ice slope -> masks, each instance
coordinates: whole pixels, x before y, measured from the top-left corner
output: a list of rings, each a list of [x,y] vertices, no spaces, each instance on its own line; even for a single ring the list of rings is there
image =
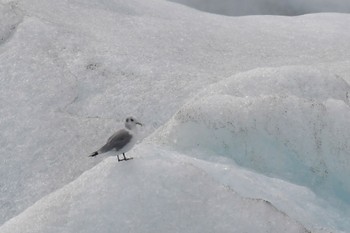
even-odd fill
[[[23,212],[0,227],[0,233],[15,232],[45,233],[62,232],[160,232],[298,232],[331,233],[342,232],[338,229],[349,229],[348,216],[333,207],[305,187],[294,185],[279,179],[269,177],[241,168],[228,160],[223,163],[214,163],[198,159],[152,144],[144,143],[133,150],[130,154],[136,158],[126,163],[118,163],[115,157],[108,158],[90,170],[82,174],[78,179],[43,198]]]
[[[27,233],[46,233],[63,232],[67,233],[90,232],[131,232],[135,233],[160,232],[202,232],[235,232],[239,233],[244,232],[309,232],[300,224],[275,208],[269,203],[263,200],[246,198],[240,196],[232,190],[218,183],[202,170],[187,161],[177,160],[177,153],[155,149],[151,147],[141,147],[136,151],[143,156],[126,163],[118,163],[115,157],[110,157],[82,175],[73,182],[42,199],[15,218],[5,223],[0,229],[0,233],[11,233],[16,232]]]
[[[14,32],[17,26],[21,21],[22,19],[21,12],[15,8],[10,4],[4,5],[0,4],[0,44],[2,44],[6,42],[11,36]]]
[[[0,44],[0,116],[0,155],[0,224],[17,215],[42,197],[70,182],[99,162],[101,158],[94,160],[86,158],[87,154],[96,149],[119,125],[125,116],[131,114],[141,119],[146,126],[142,133],[144,138],[169,119],[185,103],[202,89],[236,73],[260,67],[304,64],[331,70],[335,74],[349,81],[349,57],[350,51],[349,14],[322,14],[291,18],[285,17],[258,16],[239,18],[224,17],[202,13],[174,3],[153,0],[143,1],[139,0],[125,1],[110,0],[98,1],[68,1],[32,0],[14,1],[0,0],[0,33],[3,40]]]
[[[307,66],[293,66],[295,67],[262,68],[238,74],[211,86],[207,88],[186,105],[163,127],[154,135],[155,139],[180,151],[198,150],[209,155],[206,159],[213,160],[213,154],[219,155],[234,159],[237,164],[267,175],[280,178],[309,187],[317,193],[330,199],[339,199],[350,204],[350,183],[349,179],[350,153],[350,114],[349,101],[350,87],[345,80],[333,73]]]
[[[350,13],[350,3],[346,0],[293,0],[246,0],[244,1],[236,0],[172,0],[171,1],[190,6],[199,10],[205,11],[213,13],[233,16],[252,15],[291,15],[289,16],[321,12],[335,12]]]

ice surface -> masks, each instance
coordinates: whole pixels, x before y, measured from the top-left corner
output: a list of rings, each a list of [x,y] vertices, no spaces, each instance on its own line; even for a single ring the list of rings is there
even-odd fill
[[[254,191],[263,190],[258,196],[270,201],[288,214],[293,216],[305,224],[309,221],[328,224],[333,227],[339,225],[344,230],[350,229],[346,222],[348,217],[350,183],[348,179],[350,162],[349,147],[349,128],[350,123],[349,94],[350,88],[346,81],[333,73],[307,66],[293,66],[277,68],[262,68],[238,74],[206,88],[187,104],[164,126],[148,139],[165,145],[189,155],[212,162],[228,163],[224,158],[234,159],[237,164],[272,177],[277,177],[308,187],[322,197],[327,199],[335,208],[332,220],[328,214],[321,214],[323,207],[331,212],[330,208],[318,203],[313,207],[309,198],[295,196],[305,192],[298,188],[294,191],[293,187],[286,188],[282,195],[290,195],[294,197],[284,198],[289,202],[281,201],[277,195],[271,198],[271,193],[281,193],[270,186],[265,196],[264,182],[248,179],[243,182],[235,181],[237,173],[232,174],[226,166],[221,166],[227,169],[217,173],[216,178],[225,184],[229,184],[235,190],[239,190],[248,196],[253,194],[252,190],[246,191],[242,183],[250,182],[262,185],[261,189],[254,187]],[[305,202],[309,203],[311,209],[304,210]],[[293,208],[286,207],[293,202]]]
[[[185,164],[174,159],[168,160],[151,147],[147,149],[140,149],[136,152],[148,156],[125,163],[118,163],[116,158],[108,158],[92,169],[85,173],[72,183],[42,199],[19,216],[9,221],[0,228],[0,232],[4,233],[9,232],[33,233],[42,232],[50,233],[57,232],[73,233],[82,232],[86,233],[93,232],[143,232],[238,232],[308,232],[303,226],[276,209],[266,201],[241,197],[231,190],[219,184],[201,170],[189,163]],[[164,152],[175,157],[176,153]]]
[[[136,158],[128,163],[117,163],[116,157],[108,158],[92,169],[86,172],[76,180],[57,191],[43,198],[18,216],[8,221],[0,228],[0,232],[32,232],[112,232],[116,231],[131,232],[180,232],[295,232],[340,232],[333,227],[348,229],[348,216],[344,215],[317,196],[307,188],[291,184],[282,180],[271,178],[243,169],[232,163],[216,163],[208,162],[162,148],[153,144],[146,144],[136,147],[130,154]],[[301,225],[298,221],[304,224],[306,228]]]
[[[194,145],[200,150],[209,154],[212,160],[212,153],[232,158],[240,165],[251,168],[259,172],[289,180],[295,183],[305,185],[324,195],[335,195],[339,198],[349,203],[350,183],[348,179],[350,160],[349,147],[350,137],[349,133],[350,117],[349,99],[350,87],[344,80],[333,74],[320,70],[316,71],[309,67],[289,67],[285,68],[276,68],[260,69],[239,74],[207,88],[191,102],[183,107],[163,129],[159,130],[159,139],[183,151],[192,150]]]
[[[17,26],[22,20],[22,16],[21,12],[17,9],[15,8],[13,4],[5,4],[7,5],[0,4],[0,45],[6,42],[13,33],[14,33]]]
[[[349,227],[344,219],[330,216],[342,216],[346,204],[338,209],[328,202],[331,197],[346,201],[349,187],[345,178],[348,159],[348,86],[345,82],[350,82],[350,51],[349,14],[319,14],[294,17],[259,16],[234,18],[208,14],[168,1],[77,0],[71,1],[33,0],[12,1],[0,0],[0,80],[0,190],[0,225],[18,214],[6,225],[6,229],[29,226],[33,222],[38,223],[34,227],[45,229],[75,229],[78,225],[61,225],[70,217],[63,211],[66,199],[58,198],[56,203],[50,199],[61,192],[46,197],[62,209],[40,199],[62,186],[68,196],[76,189],[75,184],[64,186],[101,161],[104,156],[92,160],[86,156],[105,142],[127,115],[133,115],[144,123],[142,138],[147,137],[181,109],[165,128],[174,132],[179,116],[189,122],[190,128],[181,122],[179,132],[171,134],[180,139],[167,153],[151,150],[146,153],[174,156],[173,150],[185,152],[186,163],[195,164],[194,156],[209,161],[204,170],[210,175],[192,172],[199,179],[213,178],[219,181],[210,186],[216,190],[223,190],[221,185],[229,185],[236,190],[242,186],[240,195],[268,200],[275,206],[310,229],[322,228],[348,231]],[[233,159],[241,166],[250,168],[258,178],[262,173],[308,186],[300,188],[296,185],[295,192],[306,190],[307,196],[298,196],[293,199],[280,188],[279,192],[287,200],[280,205],[276,198],[268,198],[279,182],[266,181],[266,195],[262,195],[247,181],[235,187],[233,174],[219,178],[220,172],[213,170],[217,162],[232,163]],[[167,147],[173,144],[170,136],[159,131],[152,139],[156,146],[162,141]],[[202,131],[197,154],[192,152],[190,142],[194,142],[192,128],[198,128],[197,136]],[[223,128],[218,134],[216,142],[207,143],[213,122]],[[256,160],[251,163],[240,153],[244,144],[252,141],[251,136],[255,139],[247,158]],[[79,217],[83,208],[75,198],[72,221],[85,221]],[[248,131],[246,139],[236,131],[242,124],[250,130],[255,117],[258,121],[256,129]],[[314,212],[295,208],[287,203],[312,203]],[[253,154],[258,148],[277,153],[258,158]],[[231,111],[237,126],[234,130],[223,121],[233,119],[225,114]],[[220,206],[223,202],[213,199],[219,205],[213,214],[232,213]],[[232,135],[237,136],[236,142],[223,148],[218,142],[230,142]],[[101,208],[100,215],[119,210]],[[182,196],[187,201],[195,200],[198,194],[193,190],[194,198]],[[93,202],[86,208],[92,211],[99,203]],[[266,161],[273,158],[279,167],[274,167]],[[236,112],[232,107],[239,108],[246,106],[245,112]],[[266,218],[257,215],[258,222],[266,223]],[[160,162],[160,171],[166,171],[167,165]],[[279,219],[279,210],[268,212]],[[36,214],[30,211],[37,211],[42,218],[34,220]],[[280,221],[294,223],[288,216]],[[28,212],[20,213],[38,201]],[[186,119],[186,113],[194,115],[193,119]],[[127,220],[122,216],[114,216],[121,221]],[[107,184],[114,178],[105,176]],[[79,186],[90,185],[80,180]],[[300,169],[301,174],[295,174],[294,169]],[[148,178],[158,174],[156,169]],[[335,190],[321,192],[327,187]],[[309,188],[316,192],[314,199]],[[207,220],[204,215],[196,220]],[[190,185],[182,179],[184,187]],[[284,127],[286,122],[294,127]],[[236,151],[233,146],[241,143]],[[189,172],[186,165],[182,171]],[[133,205],[131,200],[124,205]],[[174,172],[163,175],[173,176]],[[181,138],[189,140],[181,143]],[[84,192],[94,192],[87,188]],[[114,189],[108,195],[118,191]],[[302,174],[311,175],[303,178]]]
[[[333,206],[306,187],[295,185],[279,179],[267,177],[251,171],[243,169],[238,166],[228,162],[222,163],[217,163],[213,166],[213,162],[209,162],[202,160],[196,159],[192,162],[197,167],[202,169],[210,175],[217,181],[246,197],[257,198],[269,201],[278,209],[300,222],[312,232],[338,232],[340,228],[347,233],[350,227],[348,221],[349,215],[348,209],[342,210]],[[220,159],[224,162],[223,158]]]

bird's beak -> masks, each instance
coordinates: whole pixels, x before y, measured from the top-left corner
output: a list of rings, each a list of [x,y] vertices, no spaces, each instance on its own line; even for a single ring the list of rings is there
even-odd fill
[[[141,126],[144,126],[139,122],[137,122],[135,123]]]

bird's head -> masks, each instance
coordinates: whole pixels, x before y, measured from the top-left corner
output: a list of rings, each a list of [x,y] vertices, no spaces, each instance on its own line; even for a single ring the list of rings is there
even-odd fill
[[[133,117],[128,117],[127,119],[126,117],[125,123],[125,127],[130,130],[132,130],[136,128],[136,125],[141,125],[141,126],[143,125],[139,122]]]

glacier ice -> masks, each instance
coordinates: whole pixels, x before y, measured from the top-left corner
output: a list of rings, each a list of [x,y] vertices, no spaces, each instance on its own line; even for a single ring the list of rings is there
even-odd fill
[[[184,151],[193,149],[193,145],[203,151],[233,158],[237,164],[253,169],[264,174],[283,178],[299,184],[305,185],[325,195],[334,195],[349,203],[350,184],[348,180],[350,160],[349,151],[350,144],[349,131],[349,97],[350,87],[344,80],[334,75],[304,67],[289,67],[285,68],[274,68],[260,69],[239,74],[207,88],[181,109],[164,128],[159,130],[159,139]]]
[[[22,16],[22,12],[15,7],[14,4],[0,4],[0,45],[6,42],[11,36],[15,31],[18,24],[23,20]]]
[[[20,215],[4,224],[0,229],[2,233],[18,232],[25,233],[84,232],[156,232],[270,232],[309,232],[302,225],[276,209],[270,203],[258,199],[242,198],[233,191],[217,183],[201,170],[191,164],[173,160],[162,159],[162,155],[151,147],[138,149],[137,152],[149,156],[125,163],[118,163],[115,157],[106,159],[95,167],[85,173],[76,180],[39,201]],[[172,156],[171,152],[166,152],[168,156]],[[153,153],[158,153],[156,158]]]
[[[70,214],[75,213],[73,221],[84,221],[79,214],[83,207],[76,201],[63,205],[78,184],[83,187],[90,182],[75,181],[83,172],[87,172],[104,158],[90,161],[87,157],[96,144],[103,143],[127,115],[135,115],[146,123],[141,138],[146,138],[170,119],[167,124],[148,139],[156,145],[163,143],[170,151],[149,150],[145,155],[156,154],[166,161],[167,155],[176,157],[174,150],[184,155],[183,163],[195,165],[203,176],[195,175],[198,179],[216,178],[212,188],[223,190],[221,185],[227,185],[242,196],[267,200],[278,209],[271,214],[278,217],[281,210],[288,216],[284,220],[295,223],[294,219],[307,228],[317,232],[322,228],[333,232],[348,231],[346,205],[332,206],[337,200],[346,201],[349,187],[344,175],[348,173],[348,136],[349,102],[348,98],[350,39],[348,14],[314,14],[297,17],[255,16],[235,18],[203,13],[168,1],[150,0],[145,1],[95,0],[54,1],[50,0],[0,0],[0,36],[5,39],[0,44],[0,135],[0,225],[12,218],[6,225],[10,230],[15,225],[23,229],[39,213],[35,227],[54,230],[74,228],[78,225],[64,225]],[[294,190],[306,195],[287,195],[281,182],[288,186],[287,191]],[[267,191],[253,185],[266,178]],[[223,165],[227,174],[214,169]],[[250,169],[253,175],[247,177],[245,168]],[[244,144],[254,141],[245,152]],[[87,212],[99,205],[95,201]],[[242,182],[235,180],[235,175],[242,177]],[[113,175],[104,177],[111,183]],[[216,138],[214,142],[209,140],[213,133]],[[70,204],[77,208],[75,212],[69,208]],[[197,141],[191,136],[201,135]],[[304,208],[303,203],[307,203],[310,210]],[[239,163],[234,169],[230,163]],[[246,110],[238,112],[232,107]],[[188,166],[184,166],[183,171],[188,172]],[[268,157],[259,156],[260,151]],[[188,201],[193,200],[188,192]],[[149,177],[157,174],[156,169]]]

